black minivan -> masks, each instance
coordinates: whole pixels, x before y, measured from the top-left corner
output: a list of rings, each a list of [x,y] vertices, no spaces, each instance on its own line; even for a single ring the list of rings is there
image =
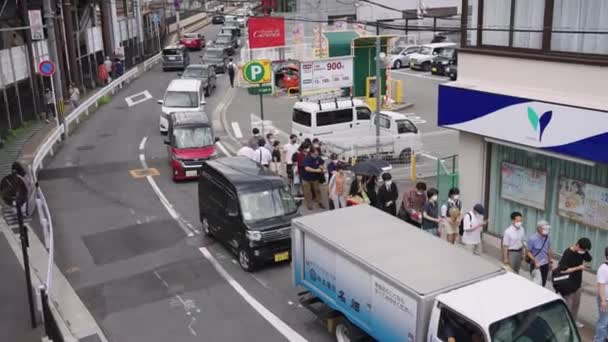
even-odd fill
[[[291,220],[298,215],[298,207],[288,187],[280,176],[275,174],[248,158],[242,157],[225,157],[206,161],[202,165],[199,181],[199,209],[202,228],[206,235],[212,236],[232,250],[238,257],[239,264],[245,271],[250,272],[265,263],[275,263],[291,260]]]

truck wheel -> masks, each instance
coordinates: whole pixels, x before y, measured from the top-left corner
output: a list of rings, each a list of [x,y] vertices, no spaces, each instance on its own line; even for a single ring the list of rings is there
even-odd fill
[[[401,62],[400,60],[396,60],[394,64],[394,69],[400,69],[402,65],[401,66]]]
[[[238,251],[238,258],[239,264],[244,271],[249,272],[253,272],[255,267],[254,266],[254,262],[251,253],[248,249],[241,247]]]
[[[406,148],[408,149],[405,149],[400,153],[399,158],[400,162],[402,159],[405,164],[410,164],[411,162],[411,154],[412,152],[410,148]]]
[[[431,70],[431,63],[429,62],[427,62],[422,65],[422,67],[423,71],[427,72]]]
[[[202,223],[202,227],[204,234],[208,237],[212,237],[212,233],[209,226],[208,220],[205,218],[203,218]]]

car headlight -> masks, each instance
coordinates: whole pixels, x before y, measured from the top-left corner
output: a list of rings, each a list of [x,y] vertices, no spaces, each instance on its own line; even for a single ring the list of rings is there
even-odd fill
[[[442,61],[441,64],[443,65],[447,65],[450,63],[446,61]]]
[[[252,231],[248,230],[247,232],[246,230],[246,237],[251,241],[261,241],[262,239],[262,234],[258,231]]]

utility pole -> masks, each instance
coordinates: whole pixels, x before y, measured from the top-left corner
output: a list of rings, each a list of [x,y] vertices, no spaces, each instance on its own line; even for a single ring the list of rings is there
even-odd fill
[[[31,27],[30,30],[24,34],[26,44],[30,74],[30,78],[32,86],[33,94],[33,102],[36,113],[39,113],[43,107],[41,99],[40,91],[41,87],[39,82],[39,78],[36,74],[37,66],[34,62],[35,59],[32,46],[33,42],[31,34]],[[27,0],[23,0],[18,2],[21,17],[24,22],[24,26],[30,26],[31,24],[29,21],[28,9]]]
[[[174,2],[175,6],[176,16],[176,29],[178,40],[181,36],[181,32],[180,17],[180,6],[181,0],[175,0]]]
[[[375,115],[376,131],[376,158],[380,158],[380,117],[381,95],[381,56],[380,58],[381,50],[380,25],[380,20],[376,20],[376,40],[375,44],[376,54],[376,70],[375,74],[376,78],[376,111]]]
[[[55,12],[51,2],[51,0],[43,0],[44,16],[46,26],[48,35],[48,45],[49,55],[52,62],[58,65],[60,61],[58,56],[57,47],[57,41],[55,33],[55,27],[54,23],[55,17]],[[57,67],[53,77],[55,87],[56,103],[59,101],[63,101],[63,92],[61,72],[61,68]],[[63,124],[63,115],[57,115],[60,124]]]
[[[69,61],[67,64],[69,67],[70,76],[70,81],[80,86],[80,80],[76,49],[74,37],[73,13],[72,0],[64,0],[63,5],[63,19],[66,45],[67,47],[67,54]]]

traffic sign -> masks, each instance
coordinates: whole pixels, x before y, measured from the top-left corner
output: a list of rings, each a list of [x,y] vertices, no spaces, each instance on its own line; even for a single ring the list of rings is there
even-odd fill
[[[270,85],[263,85],[261,86],[249,87],[248,90],[249,94],[254,95],[271,94],[272,92],[272,86]]]
[[[49,77],[53,75],[55,72],[55,67],[54,63],[48,60],[43,60],[45,61],[40,62],[38,69],[41,75]]]
[[[262,59],[260,60],[254,60],[249,62],[244,65],[243,70],[243,76],[246,81],[250,83],[255,84],[269,83],[271,80],[271,61],[266,59]]]

